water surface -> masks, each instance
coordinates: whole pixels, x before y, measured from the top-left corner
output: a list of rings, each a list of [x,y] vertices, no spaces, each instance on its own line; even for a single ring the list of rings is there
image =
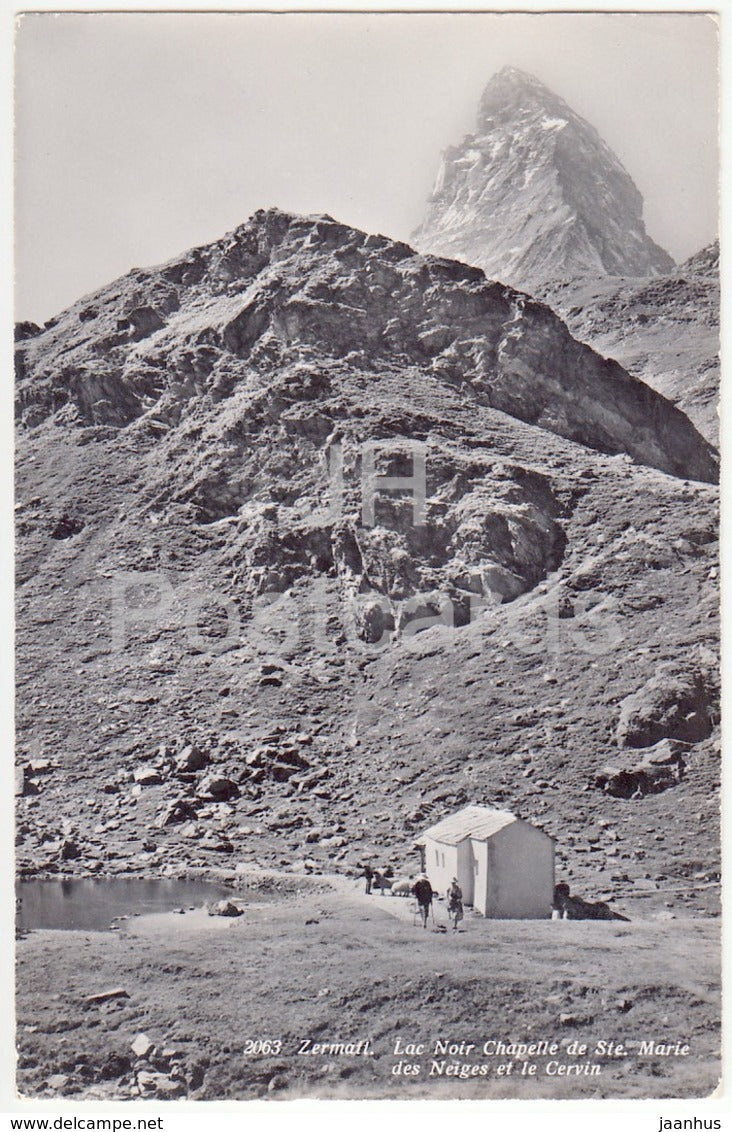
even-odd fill
[[[115,917],[171,911],[178,908],[201,907],[207,902],[229,897],[243,897],[244,893],[223,884],[192,879],[152,879],[126,878],[104,879],[87,878],[56,880],[30,880],[16,884],[16,895],[19,899],[16,917],[17,926],[22,929],[107,930]],[[246,891],[246,900],[262,898],[255,890]]]

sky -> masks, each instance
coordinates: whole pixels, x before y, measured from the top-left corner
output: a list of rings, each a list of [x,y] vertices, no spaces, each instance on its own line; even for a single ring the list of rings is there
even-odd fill
[[[717,26],[708,14],[460,14],[34,13],[18,18],[16,43],[15,318],[41,322],[133,267],[150,266],[220,237],[263,206],[310,214],[325,212],[346,223],[406,240],[421,219],[443,149],[472,130],[481,90],[496,71],[509,64],[534,74],[596,127],[627,168],[644,197],[647,232],[680,261],[714,239],[717,231]]]

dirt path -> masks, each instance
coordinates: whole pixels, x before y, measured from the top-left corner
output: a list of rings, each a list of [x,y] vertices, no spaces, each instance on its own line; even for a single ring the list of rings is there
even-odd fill
[[[343,894],[351,904],[361,907],[369,907],[379,912],[383,912],[413,927],[419,927],[421,922],[416,902],[413,896],[405,897],[393,896],[388,890],[384,893],[374,889],[370,895],[365,892],[364,879],[360,878],[355,882],[349,878],[334,876],[328,878],[335,890]],[[443,932],[451,928],[446,908],[443,902],[437,898],[433,903],[430,919],[427,926],[428,930]],[[466,930],[465,920],[457,931],[462,932]]]

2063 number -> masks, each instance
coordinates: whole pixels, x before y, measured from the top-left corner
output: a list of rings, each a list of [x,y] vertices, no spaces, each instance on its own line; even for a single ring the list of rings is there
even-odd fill
[[[281,1054],[282,1044],[281,1040],[263,1039],[247,1039],[244,1044],[243,1052],[245,1056],[258,1056],[277,1055]]]

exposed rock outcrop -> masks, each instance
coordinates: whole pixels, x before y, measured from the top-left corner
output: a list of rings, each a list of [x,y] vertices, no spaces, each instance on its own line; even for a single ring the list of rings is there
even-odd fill
[[[629,749],[616,756],[602,768],[595,779],[595,785],[607,793],[617,797],[629,798],[642,797],[651,793],[658,793],[679,783],[683,777],[690,744],[672,739],[664,739],[647,748]]]
[[[693,744],[709,736],[718,718],[718,704],[715,674],[709,669],[693,664],[682,666],[671,662],[660,667],[654,676],[637,691],[623,700],[616,730],[616,740],[619,746],[638,748],[648,747],[665,738],[674,739]]]

